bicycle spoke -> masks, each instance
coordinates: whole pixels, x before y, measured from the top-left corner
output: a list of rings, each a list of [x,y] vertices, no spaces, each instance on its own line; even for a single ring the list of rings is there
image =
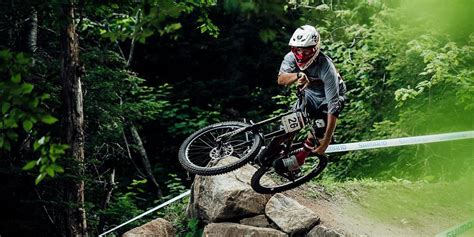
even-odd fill
[[[212,146],[205,141],[201,138],[199,138],[200,141],[205,144],[209,147],[211,148],[214,146]]]

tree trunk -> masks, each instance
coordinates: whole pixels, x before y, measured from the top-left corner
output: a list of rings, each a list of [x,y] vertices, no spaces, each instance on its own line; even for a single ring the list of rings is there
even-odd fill
[[[84,173],[84,135],[83,126],[84,122],[82,89],[80,80],[81,68],[79,62],[79,51],[78,40],[74,23],[74,12],[73,3],[69,1],[61,5],[60,22],[61,22],[60,39],[62,55],[60,76],[62,84],[62,100],[64,104],[64,113],[62,119],[62,126],[64,133],[63,142],[70,145],[66,156],[72,160],[68,163],[67,172],[75,177],[66,180],[64,186],[64,197],[66,205],[62,218],[66,228],[62,234],[66,236],[87,236],[86,214],[84,207],[84,183],[83,179]]]
[[[151,165],[148,158],[147,154],[141,139],[135,126],[132,124],[130,127],[133,139],[138,148],[142,162],[144,166],[146,175],[149,181],[153,182],[152,183],[156,189],[157,197],[160,198],[162,197],[162,193],[161,189],[154,176],[151,169]]]
[[[36,10],[33,6],[31,9],[29,25],[28,44],[28,49],[30,53],[34,54],[37,50],[37,43],[38,23],[38,15]]]
[[[132,164],[135,168],[138,174],[141,178],[145,178],[146,177],[141,171],[137,164],[134,161],[131,153],[129,144],[124,130],[122,130],[122,135],[124,140],[127,153],[127,155],[130,160]]]
[[[105,195],[104,200],[101,207],[102,210],[106,210],[110,202],[112,195],[112,193],[115,187],[115,168],[113,168],[111,173],[110,175],[110,179],[106,181],[104,189],[105,191]],[[99,222],[98,229],[100,232],[105,231],[104,226],[105,226],[105,222],[104,218],[100,218]]]
[[[130,126],[130,130],[134,141],[138,148],[140,156],[142,160],[143,165],[145,169],[145,173],[147,178],[153,185],[156,190],[157,196],[159,198],[163,197],[161,189],[152,172],[150,163],[145,149],[141,139],[136,128],[133,123]],[[136,40],[136,35],[139,30],[138,28],[140,25],[141,11],[142,10],[138,9],[136,15],[136,23],[134,32],[132,37],[130,49],[128,58],[125,67],[129,68],[133,59],[134,52]],[[124,139],[126,143],[127,147],[128,147],[127,141],[124,133]],[[133,162],[130,152],[128,152],[130,157]],[[137,168],[138,172],[140,170]],[[119,48],[120,50],[120,45]]]
[[[126,67],[129,68],[133,59],[134,52],[136,40],[136,35],[139,30],[138,28],[140,25],[141,14],[141,10],[139,9],[138,8],[136,15],[136,20],[135,29],[132,38],[129,53],[128,59],[126,63]]]

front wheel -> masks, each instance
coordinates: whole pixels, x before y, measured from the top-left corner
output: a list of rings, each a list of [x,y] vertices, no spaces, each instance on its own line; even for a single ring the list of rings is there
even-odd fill
[[[185,140],[181,146],[179,152],[179,160],[183,168],[192,173],[205,176],[223,174],[239,168],[243,166],[256,156],[260,149],[262,143],[262,139],[258,133],[251,131],[241,132],[224,141],[217,141],[217,137],[223,134],[245,127],[249,126],[248,124],[235,121],[225,122],[210,125],[199,130],[194,133]],[[223,159],[230,156],[237,158],[229,163],[219,164],[219,160]]]
[[[304,165],[300,169],[297,173],[294,172],[288,175],[282,175],[276,172],[273,167],[263,167],[259,168],[253,176],[251,180],[251,185],[254,190],[259,193],[266,194],[271,194],[275,193],[282,192],[295,188],[305,183],[319,175],[323,171],[327,164],[328,160],[327,156],[323,155],[315,155],[307,158]]]

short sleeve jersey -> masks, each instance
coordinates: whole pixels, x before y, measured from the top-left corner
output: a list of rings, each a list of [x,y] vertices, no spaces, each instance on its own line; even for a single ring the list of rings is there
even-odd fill
[[[327,104],[328,108],[328,113],[337,114],[341,108],[341,96],[343,96],[346,91],[344,83],[336,70],[332,60],[327,56],[320,52],[315,61],[307,68],[303,71],[309,78],[311,82],[309,86],[305,90],[305,95],[309,104],[310,105],[317,109],[323,104]],[[301,71],[296,63],[296,57],[290,52],[285,55],[280,67],[280,73],[295,73]]]

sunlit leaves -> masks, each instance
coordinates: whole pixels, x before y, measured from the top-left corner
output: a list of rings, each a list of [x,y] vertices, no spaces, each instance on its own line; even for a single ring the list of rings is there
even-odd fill
[[[33,149],[32,154],[41,156],[36,160],[30,160],[24,165],[23,170],[30,171],[39,166],[38,174],[35,182],[38,184],[47,176],[53,177],[56,172],[64,171],[55,162],[63,155],[68,147],[64,145],[51,143],[49,136],[39,136],[39,130],[43,125],[36,124],[40,121],[46,125],[50,125],[58,121],[56,118],[49,114],[42,104],[50,98],[50,94],[38,94],[35,90],[35,86],[31,83],[27,81],[28,69],[31,61],[26,56],[21,53],[13,53],[7,50],[0,50],[0,71],[3,75],[0,81],[0,156],[10,153],[12,149],[31,141],[33,144]]]
[[[18,73],[11,76],[11,81],[16,84],[19,84],[21,81],[21,75]]]
[[[403,136],[449,129],[465,126],[459,123],[460,118],[472,116],[473,103],[474,72],[472,68],[474,35],[470,39],[455,37],[466,32],[440,31],[442,27],[429,27],[433,24],[445,24],[447,16],[433,14],[435,21],[428,22],[419,9],[404,9],[392,4],[383,5],[378,1],[347,1],[343,3],[331,4],[328,16],[314,10],[316,3],[310,4],[308,8],[297,8],[303,15],[302,21],[316,25],[320,30],[323,42],[323,51],[333,58],[336,66],[344,77],[349,89],[347,95],[350,102],[345,106],[337,131],[343,140],[352,141],[370,140],[378,137]],[[433,159],[424,167],[410,153],[404,158],[403,151],[399,150],[383,151],[346,154],[341,158],[341,162],[330,168],[336,170],[339,175],[367,175],[369,168],[373,168],[375,173],[380,172],[381,177],[394,172],[404,173],[408,170],[417,170],[430,171],[429,165],[435,164],[433,155],[427,154],[425,160]],[[380,160],[379,155],[393,159],[382,168],[378,166]],[[443,121],[443,126],[434,126],[436,120]],[[301,6],[302,1],[288,1],[293,4]],[[470,21],[466,21],[463,26],[467,29]],[[442,8],[437,3],[432,8]],[[420,1],[412,1],[416,6]],[[411,5],[407,1],[401,5]],[[442,101],[447,108],[440,106]],[[444,120],[442,114],[450,120]],[[461,7],[453,5],[453,9]]]
[[[25,170],[29,170],[33,169],[36,165],[37,161],[36,160],[32,160],[30,161],[21,169]]]
[[[36,184],[38,184],[47,176],[51,177],[51,178],[55,177],[56,173],[63,173],[64,169],[56,162],[59,158],[64,156],[66,150],[70,147],[65,144],[49,144],[50,136],[44,136],[34,142],[34,150],[39,152],[40,156],[37,160],[33,160],[28,162],[23,166],[23,170],[27,171],[39,166],[39,173],[35,181]]]
[[[41,121],[46,124],[53,124],[58,121],[58,119],[50,115],[45,115],[41,117]]]
[[[207,14],[207,8],[217,5],[215,1],[196,1],[192,0],[184,1],[162,0],[153,0],[140,5],[134,4],[128,5],[111,12],[100,22],[85,22],[84,29],[89,29],[93,26],[100,29],[99,32],[102,37],[110,39],[112,41],[124,41],[128,39],[135,39],[141,43],[145,43],[147,38],[158,32],[161,36],[170,34],[172,38],[176,38],[176,33],[181,27],[179,20],[180,16],[194,12],[198,12],[198,18],[197,20],[200,24],[198,28],[202,33],[206,33],[217,38],[219,31]],[[122,10],[120,14],[116,12]]]
[[[26,132],[29,132],[33,127],[33,122],[30,120],[27,120],[23,121],[23,127]]]
[[[219,36],[219,30],[217,26],[213,24],[213,23],[208,17],[206,13],[205,16],[198,19],[198,22],[202,24],[198,26],[198,29],[200,29],[201,33],[206,33],[206,32],[210,35],[216,38]]]

